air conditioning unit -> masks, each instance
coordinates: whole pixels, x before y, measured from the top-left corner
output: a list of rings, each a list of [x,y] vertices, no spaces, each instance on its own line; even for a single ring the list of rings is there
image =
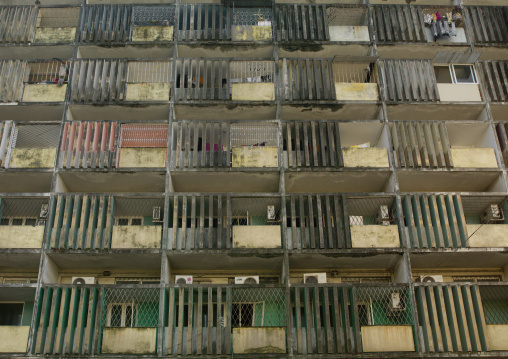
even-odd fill
[[[392,312],[397,312],[404,311],[405,309],[405,304],[404,299],[401,295],[400,292],[392,292],[389,297],[388,300],[388,304],[389,308],[388,309]]]
[[[191,275],[176,275],[175,278],[175,284],[182,285],[192,284],[193,282],[193,276]]]
[[[259,284],[259,276],[244,276],[242,277],[235,277],[235,284]]]
[[[441,275],[429,275],[425,276],[420,276],[420,282],[426,283],[427,282],[443,282],[443,276]]]
[[[270,220],[275,220],[276,218],[275,206],[267,206],[267,219]]]
[[[481,222],[484,224],[503,222],[504,220],[504,215],[502,210],[499,206],[495,204],[492,204],[482,213],[481,218]]]
[[[378,211],[377,221],[378,223],[386,226],[390,225],[390,211],[387,205],[381,205]]]
[[[44,219],[46,219],[48,214],[48,204],[42,204],[40,212],[39,218]]]
[[[72,284],[77,285],[91,284],[95,284],[95,277],[72,277]]]
[[[303,280],[305,284],[310,284],[327,283],[327,280],[326,273],[308,273],[304,274]]]
[[[153,208],[153,212],[152,217],[153,221],[160,221],[161,219],[161,207],[157,206],[154,206]]]

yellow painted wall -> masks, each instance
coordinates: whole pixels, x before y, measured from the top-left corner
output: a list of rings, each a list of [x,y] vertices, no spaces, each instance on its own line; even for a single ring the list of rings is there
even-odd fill
[[[174,30],[173,26],[133,26],[132,41],[135,42],[161,41],[173,41],[173,32]]]
[[[120,148],[120,159],[118,167],[128,167],[132,168],[145,167],[165,167],[166,148]]]
[[[486,335],[488,339],[489,350],[508,350],[508,325],[495,324],[497,325],[486,325]]]
[[[404,352],[415,351],[413,336],[413,331],[411,326],[407,325],[408,326],[362,326],[361,328],[362,344],[363,352]]]
[[[26,353],[27,349],[27,344],[30,328],[30,326],[0,326],[0,353]]]
[[[275,101],[275,90],[274,83],[232,83],[232,100],[241,101]]]
[[[343,158],[345,167],[389,167],[388,153],[386,148],[371,147],[369,148],[349,148],[343,150]]]
[[[41,248],[44,234],[44,226],[12,226],[0,226],[0,248],[34,248],[39,249]]]
[[[451,148],[451,153],[454,165],[454,167],[461,168],[497,168],[498,166],[493,148]]]
[[[127,354],[155,354],[156,328],[114,328],[108,327],[104,329],[102,347],[102,353],[109,354],[114,354],[118,353]]]
[[[127,84],[126,93],[126,101],[169,101],[170,95],[170,83],[133,83]]]
[[[231,35],[233,41],[268,41],[272,39],[272,30],[271,26],[232,26],[232,30]]]
[[[161,226],[114,226],[112,236],[112,248],[143,248],[147,249],[154,248],[160,248],[161,244],[162,230]]]
[[[467,231],[470,235],[468,242],[468,246],[476,248],[481,247],[508,247],[508,224],[485,224],[481,225],[477,224],[467,225],[466,226]]]
[[[478,101],[482,101],[480,91],[478,85],[474,84],[456,84],[438,83],[437,85],[441,101],[455,101],[459,102]]]
[[[56,148],[38,148],[34,149],[26,148],[14,148],[12,150],[9,168],[50,168],[54,167],[55,160],[56,154]]]
[[[65,100],[65,96],[67,88],[67,85],[58,86],[54,84],[25,84],[23,92],[22,102],[62,102]]]
[[[39,27],[36,31],[34,39],[34,43],[71,43],[75,41],[76,27]]]
[[[253,225],[251,226],[233,226],[233,248],[281,248],[281,230],[279,225]]]
[[[278,167],[278,151],[277,147],[236,147],[232,149],[232,168],[247,167]]]
[[[286,347],[285,328],[277,327],[246,327],[242,328],[233,328],[233,352],[236,354],[249,354],[262,353],[266,354],[271,353],[286,353]]]
[[[378,91],[376,83],[335,83],[336,95],[336,99],[339,101],[377,101],[379,97]]]
[[[382,225],[353,225],[350,227],[352,246],[354,248],[396,248],[400,247],[400,240],[397,225],[390,225],[386,226]]]

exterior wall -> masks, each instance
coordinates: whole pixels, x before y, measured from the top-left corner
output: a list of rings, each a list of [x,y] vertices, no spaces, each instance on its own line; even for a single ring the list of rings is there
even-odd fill
[[[232,83],[232,100],[239,101],[275,101],[275,87],[274,83]]]
[[[400,240],[397,225],[390,225],[386,226],[382,225],[354,225],[350,227],[352,248],[396,248],[400,247]]]
[[[127,354],[155,354],[156,332],[156,328],[109,328],[104,328],[102,347],[102,353],[109,354],[114,354],[118,353]]]
[[[233,328],[233,351],[235,354],[274,353],[286,353],[286,347],[285,328],[281,327],[245,327],[243,328]]]
[[[44,226],[0,226],[0,248],[35,248],[39,249],[42,247],[42,243],[44,234]]]
[[[330,41],[356,42],[364,41],[369,42],[370,40],[368,28],[367,26],[329,26]]]
[[[142,249],[157,248],[161,248],[162,226],[113,226],[112,243],[111,248],[138,248]]]
[[[232,26],[231,36],[233,41],[268,41],[272,39],[272,30],[271,26]]]
[[[38,148],[34,149],[26,148],[14,148],[12,151],[10,160],[9,164],[9,168],[53,168],[55,164],[56,148]]]
[[[236,147],[232,149],[232,168],[245,167],[278,167],[278,149],[275,147]]]
[[[477,248],[482,247],[508,247],[508,224],[467,224],[466,227],[467,231],[471,237],[469,238],[468,243],[469,247]]]
[[[478,101],[482,101],[480,91],[478,85],[472,84],[448,84],[438,83],[437,86],[441,101],[460,102]]]
[[[0,326],[0,353],[26,353],[27,349],[27,344],[30,328],[30,326]]]
[[[134,26],[132,34],[132,42],[138,42],[161,41],[173,41],[173,32],[174,30],[173,26]]]
[[[67,88],[67,85],[58,86],[54,84],[25,84],[23,93],[22,102],[64,102]]]
[[[389,167],[388,153],[386,148],[370,147],[372,148],[351,148],[343,150],[343,158],[345,167]]]
[[[170,97],[170,83],[136,83],[134,84],[127,84],[126,91],[126,101],[169,101]]]
[[[76,27],[41,27],[37,28],[34,39],[34,43],[71,43],[75,41]]]
[[[165,167],[166,154],[167,148],[120,148],[120,158],[119,162],[118,167],[127,167],[131,168],[146,167]]]
[[[486,335],[488,339],[489,349],[494,351],[499,350],[508,350],[508,340],[507,342],[508,334],[508,325],[503,325],[497,324],[495,325],[486,325]]]
[[[250,226],[233,226],[233,248],[243,248],[247,249],[258,248],[281,248],[281,228],[277,225],[252,225]]]
[[[408,352],[415,351],[412,326],[361,326],[362,346],[364,352]]]
[[[336,97],[337,101],[377,101],[379,98],[377,83],[335,83]]]
[[[451,148],[451,151],[454,167],[461,168],[461,167],[470,168],[497,168],[498,166],[497,162],[493,148]]]

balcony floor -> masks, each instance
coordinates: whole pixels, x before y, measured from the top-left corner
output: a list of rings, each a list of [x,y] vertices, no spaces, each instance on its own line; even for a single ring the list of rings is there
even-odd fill
[[[360,102],[340,103],[336,101],[308,101],[296,102],[292,103],[283,103],[281,106],[281,118],[287,120],[359,120],[378,119],[381,106],[375,102]]]
[[[218,101],[201,101],[203,102],[194,101],[191,103],[177,103],[174,105],[175,113],[176,120],[236,120],[240,119],[245,120],[270,120],[276,118],[276,107],[275,103],[243,102],[239,102],[216,100]]]

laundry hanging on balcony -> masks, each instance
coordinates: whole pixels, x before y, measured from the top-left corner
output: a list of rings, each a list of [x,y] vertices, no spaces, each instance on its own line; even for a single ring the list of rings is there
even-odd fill
[[[436,13],[429,13],[425,14],[424,19],[425,24],[430,27],[432,35],[435,41],[440,38],[453,36],[457,36],[456,22],[462,18],[461,13],[454,11],[446,13],[443,17],[437,10]]]

